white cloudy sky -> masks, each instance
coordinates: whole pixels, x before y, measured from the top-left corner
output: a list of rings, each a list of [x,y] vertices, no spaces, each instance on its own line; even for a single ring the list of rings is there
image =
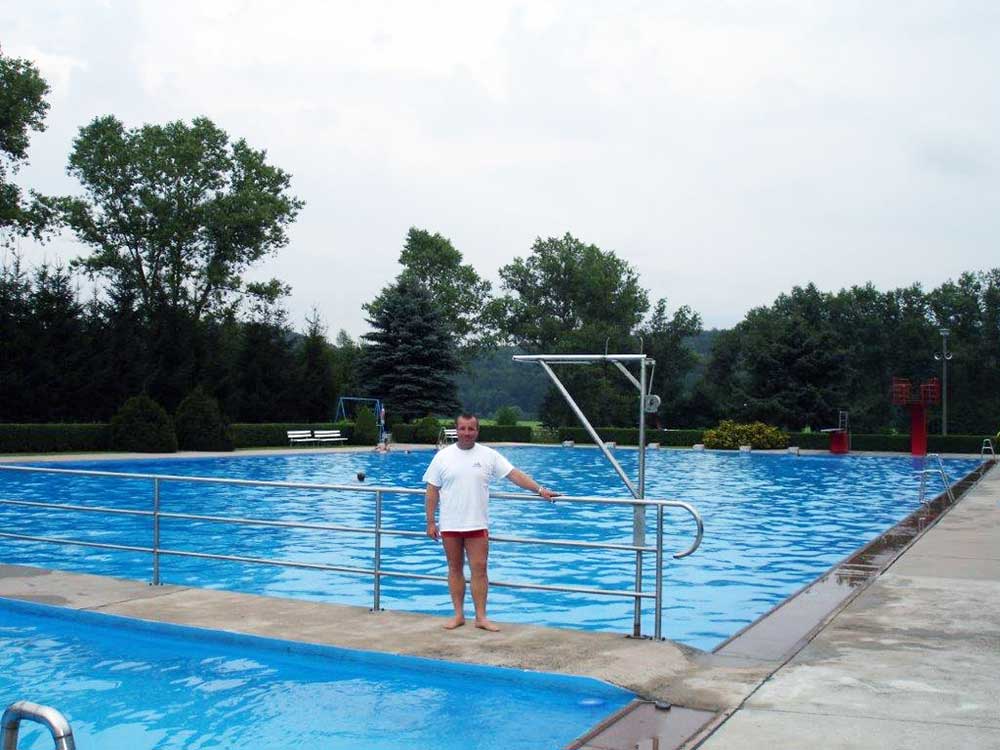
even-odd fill
[[[748,0],[389,2],[27,0],[0,4],[0,42],[5,54],[34,59],[52,86],[47,132],[35,137],[21,183],[57,195],[80,189],[64,171],[76,130],[96,116],[112,113],[131,126],[206,115],[234,136],[268,150],[272,162],[293,174],[293,191],[307,202],[285,249],[254,272],[261,278],[277,276],[294,287],[288,307],[297,327],[315,304],[331,330],[366,331],[361,306],[394,276],[406,229],[416,226],[446,235],[482,275],[496,282],[498,267],[528,253],[535,238],[571,233],[629,260],[652,295],[699,310],[707,326],[731,327],[751,308],[809,280],[831,290],[871,280],[883,290],[917,281],[931,287],[964,271],[998,266],[996,247],[1000,229],[1000,4],[992,0]],[[86,251],[69,237],[44,247],[21,246],[27,260],[68,260]]]

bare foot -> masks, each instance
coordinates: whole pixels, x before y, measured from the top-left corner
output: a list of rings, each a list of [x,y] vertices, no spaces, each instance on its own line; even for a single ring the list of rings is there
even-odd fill
[[[475,627],[481,629],[491,632],[499,632],[500,628],[495,624],[491,621],[487,619],[476,619],[475,623]]]
[[[446,630],[453,630],[465,624],[465,618],[463,617],[457,616],[452,618],[442,626]]]

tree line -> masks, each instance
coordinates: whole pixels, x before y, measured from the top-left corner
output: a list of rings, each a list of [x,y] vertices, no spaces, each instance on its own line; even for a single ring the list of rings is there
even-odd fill
[[[888,403],[892,375],[924,380],[936,374],[941,327],[950,331],[949,427],[952,432],[992,432],[1000,419],[1000,269],[967,273],[928,292],[916,285],[883,293],[870,285],[827,293],[810,284],[781,295],[771,305],[753,309],[735,328],[706,336],[699,313],[687,306],[673,308],[644,287],[636,269],[615,253],[571,236],[537,238],[525,254],[498,268],[499,289],[493,289],[444,235],[415,227],[408,230],[399,257],[401,272],[364,306],[370,330],[356,342],[342,330],[332,343],[315,309],[302,332],[293,330],[282,302],[291,291],[280,279],[250,283],[243,276],[258,260],[288,245],[287,230],[305,204],[291,192],[291,177],[242,139],[234,140],[206,118],[129,128],[110,115],[81,127],[68,158],[68,172],[79,180],[83,193],[73,196],[25,195],[12,179],[26,158],[30,132],[43,130],[48,87],[31,62],[5,57],[0,49],[0,239],[10,249],[18,236],[42,239],[59,230],[72,231],[89,252],[66,266],[24,267],[15,252],[7,251],[0,269],[0,421],[104,421],[130,396],[144,392],[171,411],[198,385],[213,396],[233,421],[329,421],[337,395],[375,395],[387,403],[392,418],[410,420],[430,414],[452,414],[463,405],[458,393],[492,408],[515,403],[553,427],[576,421],[560,396],[531,365],[509,366],[509,353],[645,352],[657,360],[652,388],[663,400],[655,419],[664,427],[705,427],[723,418],[759,420],[790,429],[832,426],[840,408],[849,410],[855,429],[874,431],[906,428],[905,415]],[[634,425],[638,405],[634,388],[612,364],[561,368],[562,379],[594,424]],[[84,276],[94,282],[92,295],[83,300],[76,280]],[[522,371],[526,387],[510,387]]]

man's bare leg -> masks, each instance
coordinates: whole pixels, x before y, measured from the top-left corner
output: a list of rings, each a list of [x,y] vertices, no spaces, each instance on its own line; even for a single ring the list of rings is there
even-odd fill
[[[472,596],[475,608],[475,627],[492,632],[499,632],[499,627],[486,618],[486,609],[488,590],[488,583],[487,566],[489,541],[487,537],[475,537],[465,539],[465,546],[471,571],[471,580]]]
[[[444,624],[444,629],[452,630],[465,624],[464,612],[465,580],[464,572],[465,540],[459,537],[442,537],[442,541],[445,551],[448,564],[448,586],[454,609],[454,617]]]

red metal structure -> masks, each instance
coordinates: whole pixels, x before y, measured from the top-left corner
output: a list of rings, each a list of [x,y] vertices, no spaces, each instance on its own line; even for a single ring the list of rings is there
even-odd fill
[[[848,413],[845,409],[838,412],[838,427],[834,428],[826,428],[821,431],[830,434],[830,452],[834,454],[848,454],[850,447],[850,435],[848,423]]]
[[[933,378],[920,385],[918,389],[914,389],[911,380],[893,377],[891,395],[893,404],[903,406],[909,410],[911,419],[911,454],[915,456],[925,456],[927,452],[927,406],[939,405],[941,398],[941,387],[940,382],[937,378]]]

